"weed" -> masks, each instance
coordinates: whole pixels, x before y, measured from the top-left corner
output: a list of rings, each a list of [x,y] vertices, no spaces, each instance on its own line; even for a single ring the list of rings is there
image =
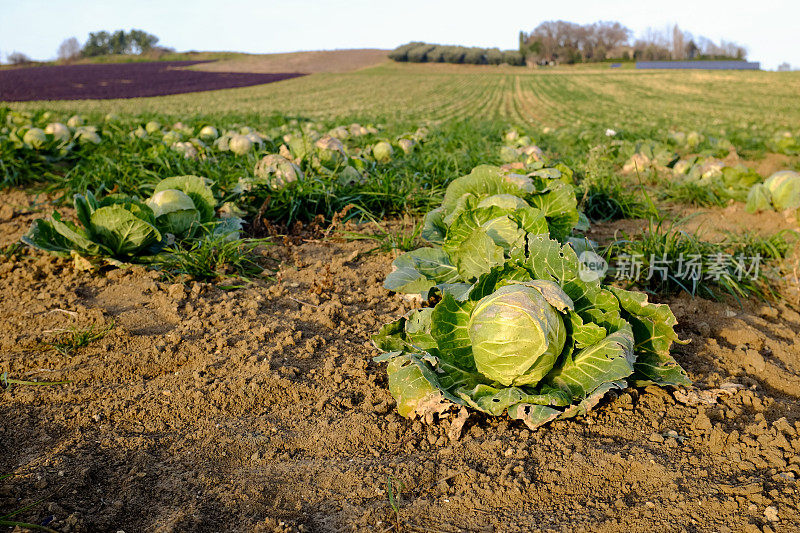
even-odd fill
[[[396,525],[397,531],[400,531],[400,497],[403,486],[402,481],[396,480],[391,475],[386,477],[386,491],[389,504],[395,516]]]
[[[769,237],[759,237],[751,233],[743,238],[730,235],[720,242],[710,242],[679,228],[685,219],[666,223],[664,219],[651,220],[649,227],[635,238],[626,235],[607,247],[605,253],[610,263],[616,264],[615,273],[618,279],[628,280],[640,285],[649,292],[662,293],[672,293],[684,291],[690,294],[717,299],[723,294],[729,294],[737,298],[753,295],[763,298],[776,296],[771,286],[775,278],[772,263],[784,258],[790,248],[789,235],[795,236],[794,232],[781,232]]]
[[[77,328],[73,327],[68,330],[62,331],[60,336],[56,340],[45,343],[46,345],[51,347],[64,356],[69,356],[80,348],[87,347],[90,343],[103,338],[116,324],[112,321],[111,323],[102,327],[98,328],[93,324],[86,328]]]
[[[165,249],[164,253],[160,254],[154,266],[162,270],[165,276],[170,280],[182,275],[202,280],[237,277],[245,281],[263,274],[265,268],[257,262],[263,256],[257,252],[257,248],[271,244],[268,238],[253,239],[230,240],[225,236],[208,236],[188,244],[175,246]]]

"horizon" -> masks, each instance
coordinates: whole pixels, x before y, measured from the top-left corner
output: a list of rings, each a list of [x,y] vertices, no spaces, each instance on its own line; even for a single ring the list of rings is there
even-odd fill
[[[739,0],[730,2],[715,1],[697,5],[687,0],[677,0],[667,12],[680,16],[662,15],[665,10],[656,4],[631,6],[619,0],[612,0],[600,6],[586,0],[564,2],[549,10],[545,17],[535,5],[517,0],[496,3],[490,11],[474,0],[460,2],[408,0],[399,12],[394,5],[376,5],[366,0],[357,0],[345,3],[340,0],[320,2],[300,0],[288,5],[272,1],[255,4],[242,1],[229,2],[222,7],[209,0],[198,0],[191,11],[176,3],[167,4],[148,0],[134,4],[112,1],[88,0],[80,3],[81,15],[69,17],[76,9],[76,2],[34,0],[7,7],[0,23],[0,55],[4,60],[11,52],[21,52],[35,60],[54,60],[59,43],[74,36],[83,44],[89,32],[140,29],[159,37],[159,45],[181,51],[206,51],[262,54],[325,50],[374,49],[390,50],[413,40],[442,44],[516,49],[519,31],[529,32],[540,23],[549,20],[562,20],[583,24],[604,20],[617,21],[633,30],[635,38],[652,29],[660,30],[675,25],[697,36],[704,36],[718,43],[722,40],[738,43],[748,49],[747,60],[760,62],[763,69],[773,70],[786,61],[794,68],[800,67],[800,48],[795,43],[795,22],[800,16],[800,6],[779,0],[767,0],[756,6]],[[291,23],[270,24],[275,19]]]

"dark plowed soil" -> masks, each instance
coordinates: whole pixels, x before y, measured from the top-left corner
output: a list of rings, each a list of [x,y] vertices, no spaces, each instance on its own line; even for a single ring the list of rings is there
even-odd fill
[[[275,82],[304,75],[300,73],[260,73],[208,72],[178,68],[202,63],[198,61],[176,61],[172,62],[137,62],[131,63],[49,66],[0,70],[0,101],[68,100],[129,98],[155,96],[250,86]]]
[[[208,531],[545,532],[797,532],[800,470],[800,319],[797,302],[728,304],[681,297],[667,299],[679,320],[678,334],[690,343],[677,347],[676,356],[698,387],[691,390],[631,389],[609,396],[586,417],[556,422],[535,432],[507,419],[470,415],[460,439],[448,434],[447,422],[429,426],[399,417],[387,389],[386,366],[374,363],[369,334],[415,305],[381,287],[393,256],[370,252],[368,241],[297,239],[280,242],[267,250],[277,268],[273,277],[232,292],[208,283],[166,284],[140,267],[99,272],[78,271],[71,261],[34,252],[17,257],[0,255],[0,371],[15,379],[70,380],[65,386],[12,385],[0,393],[0,474],[15,474],[0,482],[0,515],[34,504],[15,517],[66,532]],[[36,214],[33,199],[17,192],[0,194],[2,245],[16,239]],[[113,325],[106,337],[66,356],[47,346],[64,328]],[[390,476],[397,490],[397,515],[393,512],[385,489]]]

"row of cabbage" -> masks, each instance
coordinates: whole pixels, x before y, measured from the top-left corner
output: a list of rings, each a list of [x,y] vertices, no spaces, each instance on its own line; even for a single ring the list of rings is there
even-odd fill
[[[539,162],[530,163],[535,169],[520,174],[511,169],[483,165],[448,185],[442,204],[425,215],[422,237],[428,245],[399,256],[384,284],[388,290],[420,297],[436,304],[416,310],[383,327],[373,340],[384,353],[376,359],[388,363],[389,388],[401,415],[432,421],[464,408],[496,416],[506,414],[534,429],[552,420],[586,414],[609,390],[642,384],[685,385],[690,381],[670,354],[676,321],[668,306],[649,303],[645,294],[605,285],[597,275],[587,275],[578,254],[583,240],[576,229],[585,222],[579,213],[571,173]]]

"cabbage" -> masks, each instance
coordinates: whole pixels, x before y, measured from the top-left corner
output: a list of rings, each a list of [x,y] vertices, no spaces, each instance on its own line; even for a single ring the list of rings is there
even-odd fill
[[[397,144],[402,151],[406,154],[408,154],[412,152],[414,148],[415,144],[415,140],[404,138],[402,138],[397,141]]]
[[[757,184],[752,186],[748,194],[746,202],[746,212],[753,213],[766,210],[771,210],[772,206],[772,199],[770,191],[764,184]]]
[[[275,154],[269,154],[261,159],[256,165],[254,170],[254,174],[257,179],[264,180],[272,189],[279,189],[302,178],[303,174],[299,167],[281,155]]]
[[[67,141],[71,138],[71,134],[68,127],[61,123],[55,122],[47,124],[44,130],[45,133],[53,135],[56,140],[60,141]]]
[[[375,144],[372,148],[372,152],[373,156],[377,162],[382,163],[387,163],[391,160],[393,153],[393,148],[388,142],[382,141]]]
[[[74,115],[69,118],[67,122],[67,126],[74,129],[85,124],[85,120],[82,116],[78,115]]]
[[[200,215],[191,198],[184,192],[174,189],[166,189],[158,192],[145,202],[153,211],[157,228],[163,233],[170,233],[178,237],[185,237],[199,221]]]
[[[23,143],[29,147],[36,149],[42,148],[47,141],[47,137],[45,131],[39,128],[31,128],[23,135]]]
[[[101,141],[99,134],[94,126],[82,126],[75,129],[75,138],[79,143],[83,144],[88,143],[99,144]]]
[[[478,301],[470,316],[468,324],[469,337],[477,370],[489,379],[505,385],[535,385],[551,370],[557,358],[562,352],[566,339],[566,328],[561,314],[542,296],[542,289],[520,285],[507,285]],[[555,284],[549,288],[566,307],[572,307],[572,300]]]
[[[219,134],[217,129],[214,126],[208,125],[202,128],[199,133],[200,140],[208,141],[212,141],[218,138]]]
[[[155,121],[150,121],[145,125],[145,129],[148,134],[153,134],[160,131],[161,129],[161,125],[159,122]]]
[[[229,149],[233,152],[238,155],[242,155],[246,154],[252,150],[253,146],[253,142],[246,136],[237,134],[232,137],[228,143]]]
[[[800,208],[800,175],[796,172],[787,170],[777,172],[772,175],[764,182],[764,186],[770,191],[773,206],[776,210],[781,211],[788,209],[796,209]]]

